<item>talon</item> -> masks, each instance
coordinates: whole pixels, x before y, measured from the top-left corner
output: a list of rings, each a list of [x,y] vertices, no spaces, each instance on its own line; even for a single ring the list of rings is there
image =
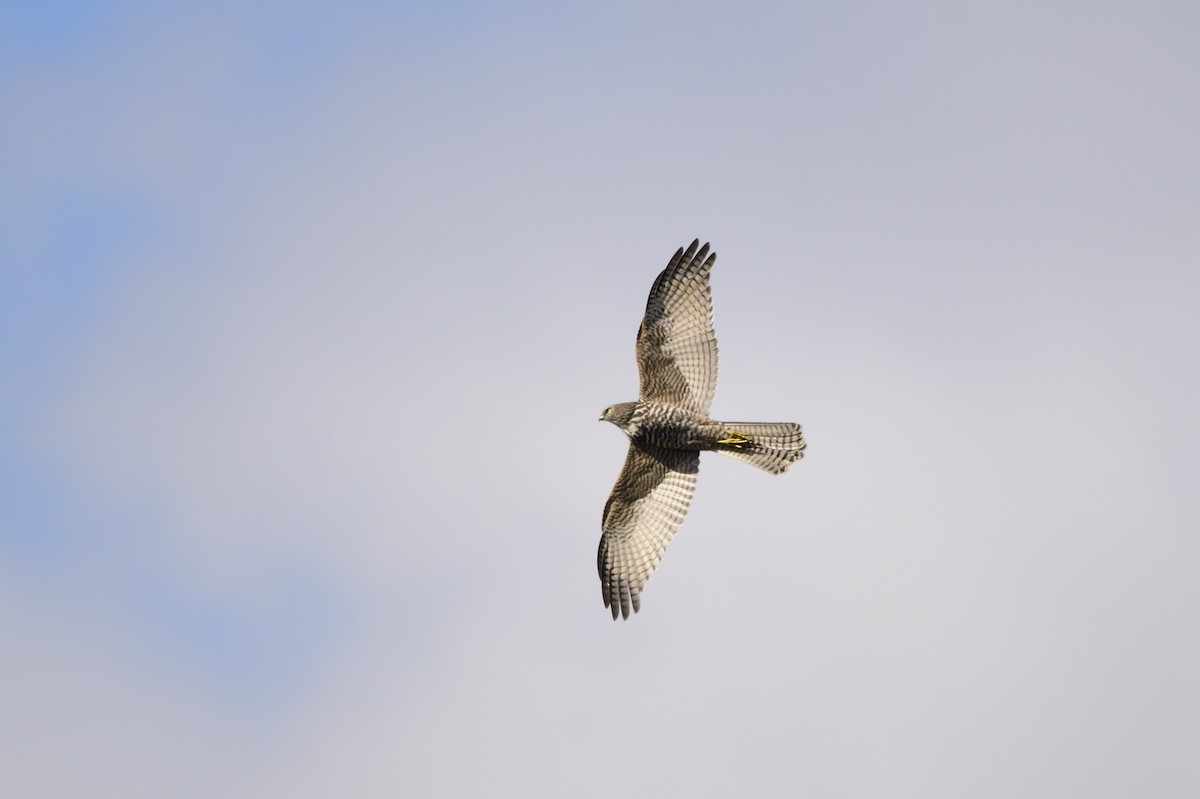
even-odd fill
[[[725,430],[725,438],[718,440],[717,444],[732,446],[736,448],[742,448],[752,440],[749,437],[734,430]]]

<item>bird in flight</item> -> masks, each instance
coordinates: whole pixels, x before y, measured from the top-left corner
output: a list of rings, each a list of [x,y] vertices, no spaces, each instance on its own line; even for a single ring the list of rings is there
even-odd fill
[[[653,284],[637,338],[636,355],[640,379],[639,400],[608,406],[599,419],[618,426],[631,440],[627,457],[604,509],[597,563],[604,602],[616,620],[640,609],[640,595],[688,511],[696,483],[700,451],[711,450],[742,460],[773,474],[780,474],[804,455],[806,444],[799,423],[714,422],[708,415],[716,386],[718,353],[713,321],[710,274],[717,255],[696,240],[686,249],[680,248]]]

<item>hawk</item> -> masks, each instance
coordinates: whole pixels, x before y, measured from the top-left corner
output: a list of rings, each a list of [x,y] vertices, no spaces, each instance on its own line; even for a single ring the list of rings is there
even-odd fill
[[[680,248],[653,284],[637,338],[636,352],[640,381],[639,400],[606,407],[599,419],[618,426],[631,440],[627,457],[603,512],[598,561],[603,600],[614,620],[640,610],[640,595],[688,511],[695,487],[701,450],[711,450],[742,460],[773,474],[780,474],[804,455],[806,445],[800,424],[719,422],[708,417],[717,381],[718,350],[713,324],[710,274],[717,256],[696,240],[686,250]]]

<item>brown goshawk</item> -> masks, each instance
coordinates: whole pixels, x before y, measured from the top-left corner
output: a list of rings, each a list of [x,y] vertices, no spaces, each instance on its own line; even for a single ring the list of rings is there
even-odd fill
[[[619,427],[631,440],[627,458],[604,509],[598,563],[603,600],[615,619],[640,610],[640,595],[688,511],[696,483],[700,450],[713,450],[741,460],[778,475],[803,456],[806,446],[800,424],[717,422],[707,417],[716,387],[718,354],[713,322],[710,275],[717,256],[696,240],[685,250],[680,248],[653,284],[637,338],[636,352],[640,381],[639,400],[607,407],[600,418]]]

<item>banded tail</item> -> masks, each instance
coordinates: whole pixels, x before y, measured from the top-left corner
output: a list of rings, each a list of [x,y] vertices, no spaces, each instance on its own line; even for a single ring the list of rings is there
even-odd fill
[[[773,474],[780,474],[786,471],[791,464],[803,458],[806,446],[801,425],[793,423],[764,423],[722,422],[722,426],[726,431],[724,436],[714,449],[718,452],[748,463]]]

